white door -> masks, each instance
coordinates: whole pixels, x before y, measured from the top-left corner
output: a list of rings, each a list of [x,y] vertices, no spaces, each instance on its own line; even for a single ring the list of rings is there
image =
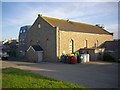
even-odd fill
[[[38,52],[38,62],[42,62],[42,52]]]

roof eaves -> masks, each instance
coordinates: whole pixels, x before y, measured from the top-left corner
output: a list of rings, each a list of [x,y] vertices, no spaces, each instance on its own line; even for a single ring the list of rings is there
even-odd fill
[[[35,45],[30,46],[36,51],[42,51],[44,50],[38,45],[39,46]],[[39,47],[39,50],[38,49]]]
[[[35,51],[35,50],[31,45],[27,50],[27,52],[31,49],[29,48],[33,49],[34,53]]]
[[[112,35],[113,35],[113,34],[104,29],[101,30],[104,30],[107,34]]]
[[[78,31],[66,30],[60,29],[60,31],[65,32],[77,32],[85,34],[96,34],[101,35],[99,34],[106,35],[112,35],[109,33],[105,33],[107,34],[103,33],[99,33],[87,32]]]

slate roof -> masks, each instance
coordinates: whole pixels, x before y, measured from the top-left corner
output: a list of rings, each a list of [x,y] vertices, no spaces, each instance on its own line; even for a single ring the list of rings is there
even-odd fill
[[[70,21],[59,19],[48,17],[44,16],[40,16],[50,24],[55,27],[57,27],[55,26],[59,27],[60,30],[67,31],[72,31],[76,32],[89,33],[100,34],[104,34],[113,35],[111,33],[105,30],[104,29],[97,26],[83,23]]]
[[[32,45],[33,49],[36,51],[43,51],[43,49],[38,45]]]

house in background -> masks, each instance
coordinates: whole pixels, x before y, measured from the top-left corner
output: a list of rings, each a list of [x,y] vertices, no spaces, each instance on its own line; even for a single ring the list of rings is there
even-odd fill
[[[18,39],[9,39],[11,40],[6,40],[2,42],[2,51],[7,52],[8,53],[10,57],[17,57],[18,55]]]
[[[117,62],[119,58],[120,60],[120,54],[119,56],[120,50],[120,39],[116,39],[112,41],[107,41],[99,47],[104,48],[105,48],[105,52],[106,54],[110,54],[110,56],[112,56]]]
[[[113,41],[113,33],[111,33],[107,31],[102,27],[98,25],[92,25],[78,22],[74,22],[69,20],[65,20],[48,17],[40,15],[39,14],[37,18],[35,21],[28,31],[27,30],[26,39],[26,50],[28,50],[28,52],[26,52],[26,57],[29,57],[30,54],[28,49],[34,45],[40,46],[43,50],[43,61],[51,61],[56,62],[54,61],[59,61],[60,58],[63,53],[66,54],[72,53],[73,52],[80,51],[81,48],[83,52],[88,52],[86,53],[93,54],[100,53],[100,54],[104,52],[104,48],[99,48],[99,46],[107,41]],[[97,52],[93,52],[89,51],[91,49],[97,50],[95,51]],[[31,58],[33,59],[37,61],[39,60],[35,58]],[[31,53],[31,57],[32,55],[34,53]],[[96,58],[92,58],[90,59],[94,59]],[[39,57],[39,54],[38,56],[35,57]],[[88,50],[86,49],[90,49]],[[29,56],[28,54],[29,52]]]
[[[31,26],[29,25],[25,25],[27,26],[23,26],[20,28],[19,35],[19,46],[18,47],[19,51],[18,54],[19,52],[19,57],[24,58],[25,58],[26,46],[26,36],[27,32]]]

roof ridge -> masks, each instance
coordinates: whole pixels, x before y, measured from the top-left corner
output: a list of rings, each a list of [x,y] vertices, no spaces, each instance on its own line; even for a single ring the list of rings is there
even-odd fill
[[[70,22],[83,24],[92,26],[97,27],[91,24],[84,23],[77,21],[73,21],[69,19]],[[43,16],[43,15],[40,17],[47,18],[48,18],[60,20],[66,21],[68,20],[62,19],[61,19],[53,17]]]

